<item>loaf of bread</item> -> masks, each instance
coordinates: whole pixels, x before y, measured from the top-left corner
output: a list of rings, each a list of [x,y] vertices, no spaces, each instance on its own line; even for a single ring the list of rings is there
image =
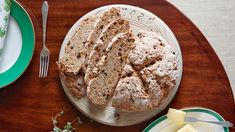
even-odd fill
[[[92,103],[98,106],[105,106],[110,100],[114,108],[123,111],[127,111],[131,112],[136,111],[143,111],[152,109],[160,106],[164,99],[166,99],[175,86],[178,75],[178,71],[177,58],[171,46],[167,42],[159,33],[151,32],[143,32],[135,37],[131,30],[129,22],[122,17],[120,11],[114,7],[96,17],[92,16],[81,21],[79,27],[71,38],[67,45],[63,56],[58,63],[59,70],[62,76],[65,80],[66,85],[74,96],[78,98],[85,95]]]
[[[177,63],[175,54],[170,46],[158,33],[150,32],[145,32],[140,34],[139,35],[139,39],[137,42],[135,48],[131,52],[129,56],[130,65],[125,67],[123,72],[122,77],[118,83],[113,99],[113,103],[112,105],[116,108],[120,110],[127,111],[142,111],[158,107],[161,104],[162,100],[166,99],[170,92],[174,87],[176,82],[178,70],[177,72]]]
[[[126,63],[126,59],[128,58],[129,53],[132,49],[133,48],[135,39],[131,32],[127,32],[129,33],[122,33],[113,38],[108,47],[106,48],[107,54],[104,58],[101,63],[98,62],[99,65],[95,65],[97,66],[93,68],[96,70],[92,71],[97,75],[92,79],[91,79],[87,87],[87,96],[90,100],[93,103],[97,105],[105,105],[110,97],[112,97],[116,86],[118,81],[120,78],[123,69]]]
[[[129,22],[121,18],[120,18],[118,19],[117,19],[112,22],[105,28],[101,34],[99,39],[96,43],[94,47],[89,56],[88,61],[87,69],[85,73],[85,81],[87,85],[91,79],[95,77],[94,76],[92,73],[92,71],[96,64],[100,59],[102,56],[107,54],[106,49],[108,45],[115,36],[121,33],[129,32],[130,28]]]

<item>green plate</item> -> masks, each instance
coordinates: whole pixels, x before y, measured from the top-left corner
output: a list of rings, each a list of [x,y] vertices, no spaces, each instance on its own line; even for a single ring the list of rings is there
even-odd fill
[[[212,110],[206,108],[196,107],[192,107],[194,108],[191,108],[181,109],[186,112],[186,116],[190,116],[195,117],[199,119],[206,120],[223,121],[225,121],[221,115],[220,115],[216,112]],[[173,125],[171,124],[173,123],[168,120],[166,115],[164,115],[153,122],[142,131],[145,132],[150,132],[162,130],[162,128],[164,128],[168,126]],[[199,132],[202,131],[206,131],[208,132],[209,129],[209,131],[218,132],[229,132],[229,129],[227,127],[223,127],[218,125],[215,125],[207,123],[208,126],[202,125],[200,125],[192,123],[191,125],[193,125],[200,129]],[[207,130],[203,130],[207,128]]]
[[[35,42],[35,36],[34,27],[29,15],[28,14],[24,8],[16,1],[12,1],[11,13],[11,17],[13,17],[16,22],[17,23],[21,33],[22,39],[22,46],[18,57],[11,67],[10,66],[7,70],[0,74],[0,88],[2,88],[12,83],[20,77],[24,72],[28,66],[32,58],[34,52]],[[13,36],[8,36],[12,39],[15,39],[15,37]]]

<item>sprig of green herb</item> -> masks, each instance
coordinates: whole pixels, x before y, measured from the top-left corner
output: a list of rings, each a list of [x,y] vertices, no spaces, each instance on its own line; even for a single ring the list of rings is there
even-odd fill
[[[54,127],[52,131],[53,132],[72,132],[76,130],[76,128],[74,128],[72,124],[77,122],[78,126],[82,124],[83,123],[79,117],[78,117],[74,120],[70,122],[67,122],[67,123],[64,127],[63,129],[57,126],[58,122],[58,117],[62,117],[64,115],[64,111],[62,110],[61,112],[57,113],[55,117],[52,117],[52,122]]]

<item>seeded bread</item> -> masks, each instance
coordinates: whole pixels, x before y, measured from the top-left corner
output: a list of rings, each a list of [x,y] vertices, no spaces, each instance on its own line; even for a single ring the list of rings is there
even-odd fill
[[[127,32],[129,33],[123,33],[116,36],[112,41],[108,47],[112,47],[105,49],[109,51],[104,59],[105,59],[104,63],[100,63],[100,65],[96,66],[94,71],[96,76],[90,81],[87,87],[87,95],[91,102],[97,105],[105,105],[110,97],[112,97],[116,86],[119,79],[120,79],[121,73],[126,63],[126,60],[128,56],[134,45],[134,41],[135,41],[134,37],[131,33]]]
[[[152,103],[152,106],[155,107],[159,106],[162,100],[166,98],[175,85],[177,77],[177,65],[176,58],[175,54],[170,46],[159,34],[152,32],[145,32],[147,33],[143,33],[140,39],[142,39],[139,44],[143,44],[147,42],[151,44],[151,46],[149,45],[153,50],[155,45],[157,48],[156,52],[151,52],[150,48],[148,53],[141,56],[144,58],[155,58],[155,60],[152,60],[150,64],[148,61],[147,61],[139,59],[133,59],[134,57],[132,59],[133,64],[137,67],[137,70],[140,66],[142,68],[139,72],[149,96]],[[140,53],[141,49],[135,49],[136,53]],[[143,49],[146,47],[138,47]],[[149,53],[153,53],[154,54],[149,54]],[[151,41],[148,40],[151,39]]]
[[[90,33],[93,29],[94,24],[96,19],[95,17],[89,17],[81,22],[78,29],[77,29],[65,48],[65,51],[63,56],[60,60],[58,64],[60,72],[68,76],[71,75],[69,74],[75,75],[79,72],[82,66],[85,59],[85,56],[81,53],[85,51],[85,44]]]
[[[150,99],[152,102],[153,107],[156,107],[161,103],[162,99],[166,98],[175,85],[176,81],[176,77],[177,73],[176,66],[174,66],[174,63],[165,61],[166,62],[160,61],[162,62],[157,62],[154,64],[145,68],[140,71],[141,76],[143,79],[147,90],[150,97]]]
[[[85,91],[86,91],[86,87],[84,83],[80,84],[78,84],[78,80],[84,80],[84,74],[86,67],[84,66],[86,62],[87,58],[87,54],[92,47],[91,42],[96,40],[97,37],[103,29],[103,27],[112,21],[120,17],[120,11],[115,8],[113,8],[108,11],[104,12],[99,18],[92,16],[86,19],[81,22],[78,29],[77,29],[65,48],[65,52],[63,56],[60,60],[58,64],[58,68],[60,72],[66,81],[65,82],[67,86],[71,91],[72,94],[76,95],[76,97],[80,97],[80,96],[84,95]]]
[[[108,25],[103,31],[100,36],[99,40],[96,43],[93,49],[93,51],[91,51],[88,62],[88,64],[85,76],[85,81],[87,85],[92,78],[93,78],[92,71],[96,64],[100,59],[102,56],[107,54],[106,49],[108,45],[114,37],[118,34],[127,32],[131,29],[130,28],[129,22],[121,18],[115,20]]]
[[[168,96],[170,91],[174,88],[176,82],[177,76],[178,71],[177,70],[176,56],[169,44],[158,34],[153,32],[145,32],[139,35],[139,39],[134,49],[129,55],[129,60],[130,65],[126,65],[122,73],[122,77],[119,81],[116,88],[113,98],[112,105],[116,108],[123,111],[142,111],[155,108],[159,106],[164,99]]]
[[[124,68],[122,75],[122,77],[119,81],[116,88],[113,98],[112,106],[118,109],[126,111],[142,111],[150,109],[152,106],[151,107],[151,102],[149,98],[149,95],[145,92],[145,88],[141,80],[138,76],[136,72],[131,66],[132,65],[126,65]]]
[[[166,41],[160,36],[162,35],[152,32],[145,32],[138,35],[139,39],[136,46],[132,52],[130,54],[129,58],[131,62],[135,69],[140,70],[144,68],[145,66],[155,62],[155,61],[160,60],[161,60],[164,53],[163,48],[164,50],[165,46]]]
[[[85,95],[86,89],[86,87],[84,81],[84,75],[83,73],[79,73],[79,74],[73,76],[65,77],[64,78],[66,79],[65,84],[70,91],[72,95],[73,94],[75,97],[79,98],[84,95]]]
[[[84,64],[84,70],[86,70],[87,66],[88,58],[90,54],[93,49],[94,46],[99,38],[99,37],[101,34],[103,30],[106,26],[107,25],[111,22],[119,18],[121,18],[121,15],[119,10],[115,8],[111,8],[111,9],[105,12],[99,17],[98,18],[95,23],[94,29],[90,34],[85,45],[86,50],[84,54],[86,57]]]
[[[80,24],[78,29],[77,29],[65,48],[65,51],[63,56],[58,63],[58,68],[62,76],[65,80],[65,84],[69,89],[73,95],[79,98],[80,97],[85,94],[85,85],[83,80],[84,76],[84,75],[81,70],[81,68],[85,59],[85,58],[84,54],[82,57],[82,53],[85,49],[85,44],[90,33],[93,29],[93,26],[95,22],[96,18],[94,17],[89,17],[89,18],[82,20]]]
[[[86,93],[88,99],[95,105],[106,105],[108,101],[112,101],[112,106],[119,110],[128,111],[144,111],[158,107],[165,98],[167,98],[170,92],[175,87],[178,74],[176,56],[169,44],[162,38],[160,34],[152,32],[144,32],[139,34],[137,41],[130,30],[130,26],[128,22],[122,18],[119,10],[113,7],[96,18],[92,17],[83,20],[73,36],[65,48],[65,54],[59,61],[58,66],[62,76],[66,79],[65,84],[74,96],[79,98]]]

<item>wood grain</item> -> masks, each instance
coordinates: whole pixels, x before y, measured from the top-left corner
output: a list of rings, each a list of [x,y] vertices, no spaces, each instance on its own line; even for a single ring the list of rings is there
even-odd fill
[[[225,119],[235,123],[235,108],[234,101],[230,85],[227,76],[221,63],[217,56],[206,39],[198,29],[184,16],[174,7],[165,1],[161,0],[157,1],[153,0],[146,1],[142,0],[131,0],[127,1],[122,0],[104,1],[80,0],[81,1],[71,0],[67,1],[63,0],[48,0],[50,8],[49,12],[47,38],[47,45],[51,52],[51,59],[49,72],[49,76],[45,79],[38,79],[39,56],[42,46],[42,36],[41,5],[42,1],[38,0],[31,1],[27,0],[19,0],[29,13],[32,18],[35,27],[36,35],[36,46],[34,55],[31,63],[25,73],[15,82],[9,86],[0,90],[0,131],[50,131],[52,128],[51,118],[58,112],[63,109],[65,112],[64,120],[66,121],[75,119],[79,115],[84,123],[79,128],[80,131],[142,131],[147,125],[160,116],[166,113],[166,110],[148,121],[134,126],[124,127],[113,127],[104,125],[96,122],[92,122],[84,116],[70,103],[62,89],[59,78],[56,63],[59,53],[60,47],[65,36],[70,28],[81,16],[94,9],[101,6],[114,3],[123,3],[138,6],[146,9],[154,13],[167,23],[174,33],[179,42],[182,51],[184,68],[183,71],[183,76],[179,90],[176,96],[169,107],[178,108],[197,106],[209,108],[214,110],[221,114]]]

